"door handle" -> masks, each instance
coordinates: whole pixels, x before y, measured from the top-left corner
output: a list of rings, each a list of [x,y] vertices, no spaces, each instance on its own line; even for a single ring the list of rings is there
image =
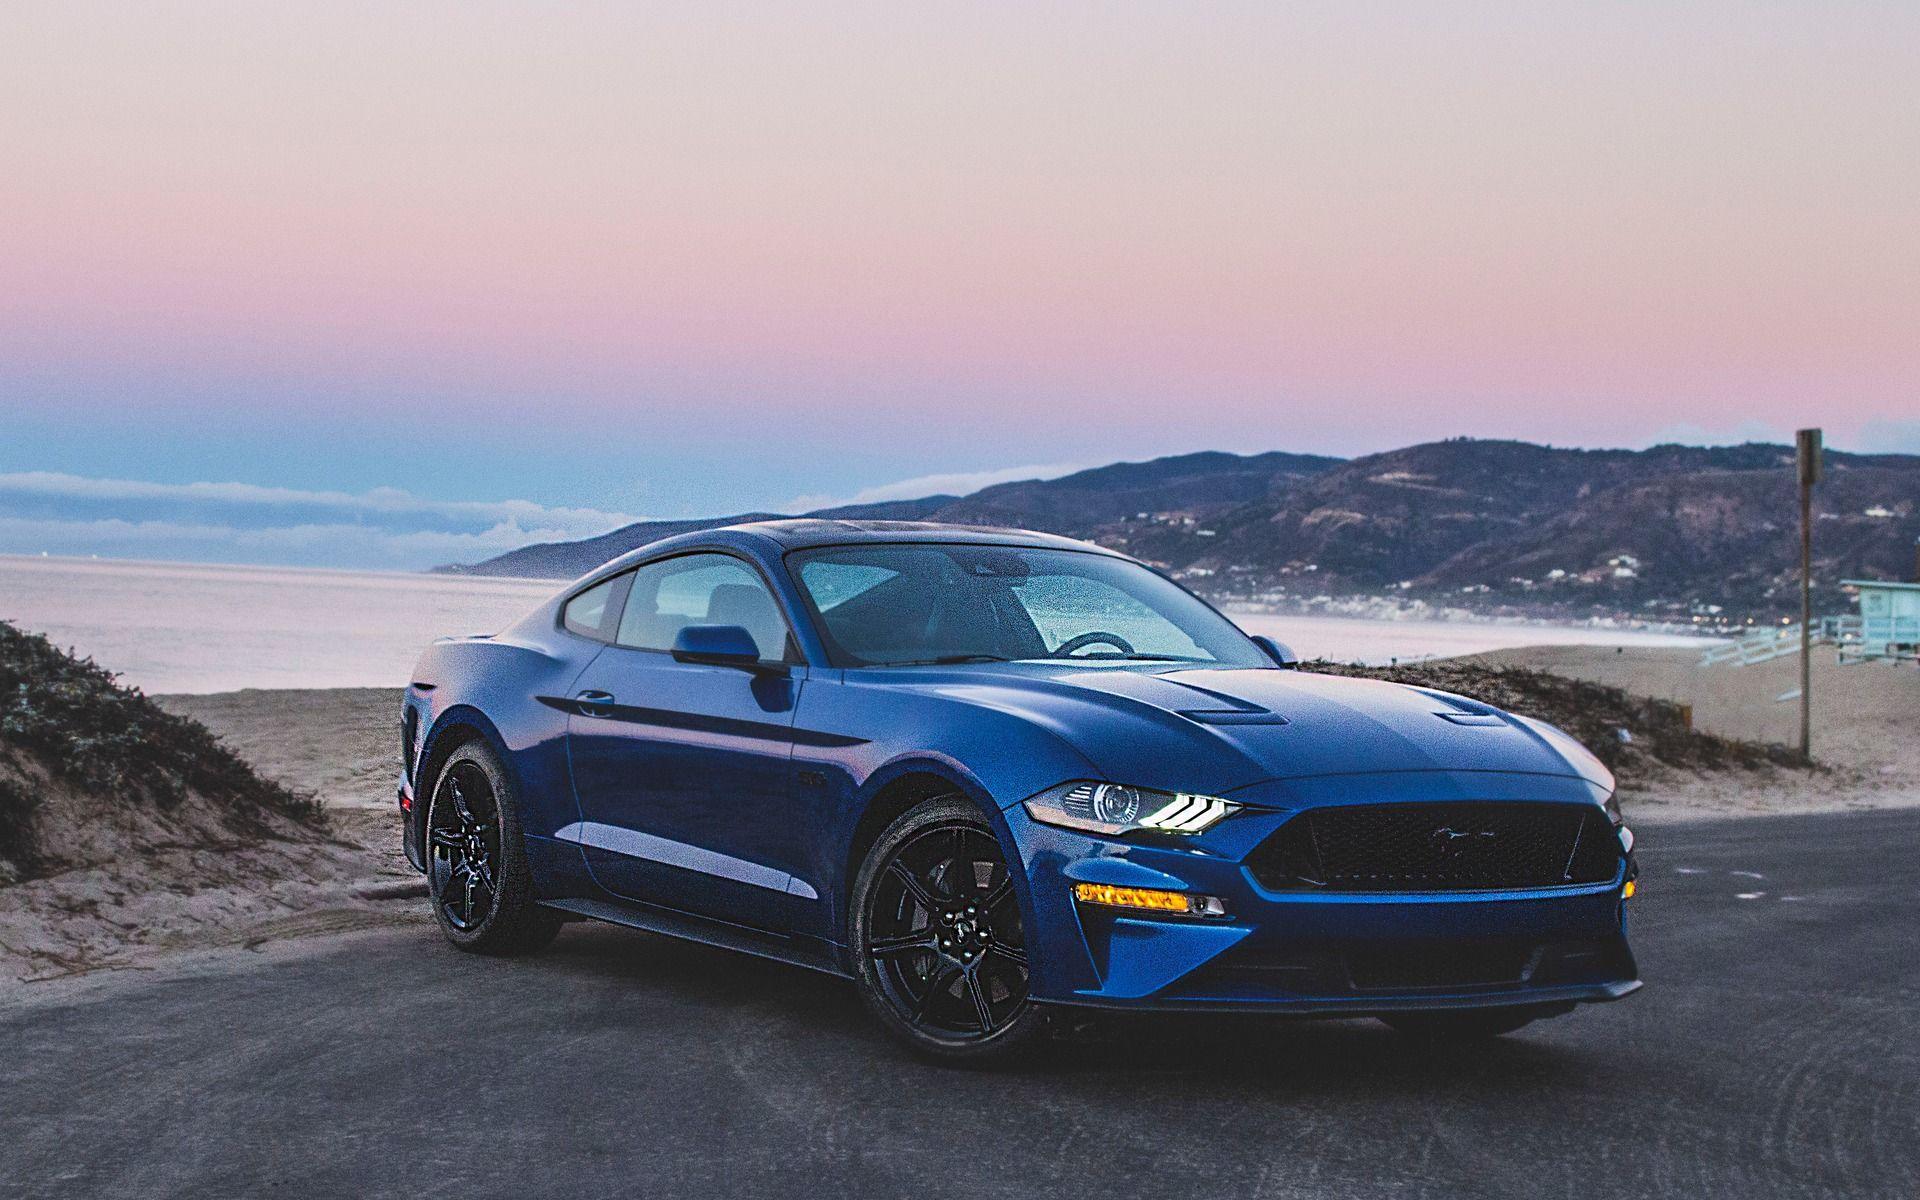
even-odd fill
[[[604,715],[604,710],[610,709],[616,702],[613,694],[605,691],[588,689],[578,692],[575,697],[578,708],[587,715]]]

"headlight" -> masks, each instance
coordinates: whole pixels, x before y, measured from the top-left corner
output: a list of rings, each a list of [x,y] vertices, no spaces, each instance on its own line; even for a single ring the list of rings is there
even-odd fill
[[[1630,854],[1636,841],[1632,832],[1625,824],[1622,811],[1616,795],[1610,794],[1604,802],[1604,809],[1622,845],[1623,851]]]
[[[1043,823],[1110,835],[1143,829],[1172,834],[1196,834],[1208,829],[1242,806],[1213,796],[1168,792],[1107,783],[1077,782],[1056,786],[1024,802],[1029,816]]]

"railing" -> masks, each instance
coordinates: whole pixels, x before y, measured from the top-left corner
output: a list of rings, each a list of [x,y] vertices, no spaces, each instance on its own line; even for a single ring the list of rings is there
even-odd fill
[[[1801,626],[1795,623],[1757,630],[1732,641],[1709,648],[1702,656],[1700,665],[1707,666],[1720,664],[1749,665],[1797,653],[1801,645]],[[1856,615],[1837,615],[1817,619],[1813,624],[1811,642],[1817,645],[1845,646],[1859,641],[1860,618]]]
[[[1841,663],[1854,663],[1881,659],[1915,657],[1920,644],[1920,618],[1910,616],[1862,617],[1854,613],[1818,618],[1812,626],[1811,644],[1836,647]],[[1749,665],[1798,653],[1802,641],[1799,623],[1756,630],[1735,640],[1714,646],[1702,654],[1700,666],[1724,664]]]
[[[1846,663],[1883,659],[1920,658],[1920,616],[1900,615],[1852,617],[1854,636],[1840,643],[1840,661]]]

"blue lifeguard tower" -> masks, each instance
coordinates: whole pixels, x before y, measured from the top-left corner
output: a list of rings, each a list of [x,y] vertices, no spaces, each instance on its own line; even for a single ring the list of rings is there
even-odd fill
[[[1872,580],[1842,580],[1843,584],[1858,589],[1858,617],[1841,619],[1837,641],[1841,662],[1881,660],[1920,659],[1920,582],[1895,582]]]

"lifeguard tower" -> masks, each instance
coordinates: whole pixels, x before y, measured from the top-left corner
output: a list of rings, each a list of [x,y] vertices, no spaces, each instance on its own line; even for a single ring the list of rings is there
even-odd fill
[[[1840,619],[1837,641],[1840,662],[1881,660],[1920,659],[1920,582],[1895,582],[1872,580],[1843,580],[1845,585],[1858,589],[1858,616]]]
[[[1855,613],[1815,618],[1808,635],[1811,644],[1835,647],[1840,664],[1908,660],[1920,662],[1920,542],[1916,542],[1915,582],[1855,579],[1840,581],[1856,593],[1858,609]],[[1701,667],[1719,664],[1749,665],[1799,653],[1801,634],[1797,622],[1757,629],[1735,639],[1713,645],[1702,654]]]

